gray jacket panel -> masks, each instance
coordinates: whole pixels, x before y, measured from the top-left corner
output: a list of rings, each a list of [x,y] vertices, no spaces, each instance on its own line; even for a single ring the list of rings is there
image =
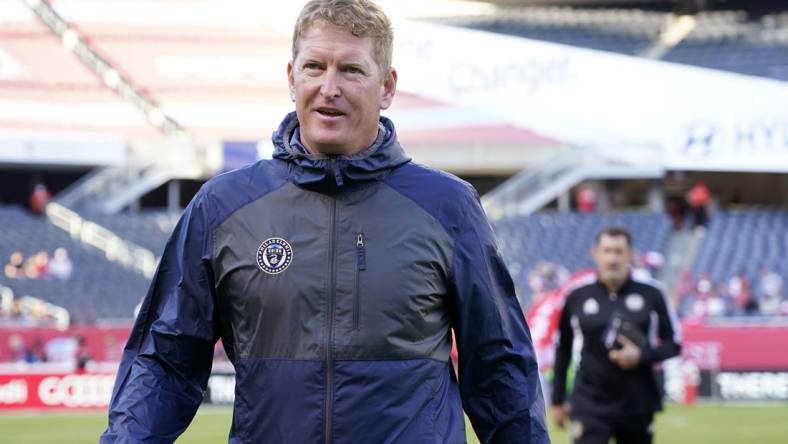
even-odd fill
[[[230,332],[237,358],[324,359],[329,325],[326,315],[331,297],[334,305],[332,356],[338,360],[433,358],[445,362],[450,352],[450,317],[446,283],[451,263],[453,242],[440,223],[415,203],[380,182],[370,182],[335,196],[314,192],[293,184],[288,184],[241,208],[217,227],[214,233],[214,267],[218,303],[229,308],[226,322]],[[269,238],[282,238],[292,246],[292,259],[288,268],[277,274],[266,273],[257,263],[257,252],[262,243]]]

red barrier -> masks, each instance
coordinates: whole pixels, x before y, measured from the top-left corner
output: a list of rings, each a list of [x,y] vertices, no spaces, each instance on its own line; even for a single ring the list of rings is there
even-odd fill
[[[684,323],[683,328],[683,349],[682,354],[685,358],[695,362],[701,368],[717,368],[730,371],[741,370],[768,370],[783,371],[788,370],[788,326],[784,325],[728,325],[714,326],[690,324]]]
[[[109,403],[115,378],[115,374],[9,374],[0,376],[0,410],[15,410],[34,409],[38,410],[81,409],[106,409]]]

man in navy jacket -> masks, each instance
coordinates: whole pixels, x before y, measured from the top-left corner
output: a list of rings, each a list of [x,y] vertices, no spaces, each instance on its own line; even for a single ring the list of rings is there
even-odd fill
[[[544,406],[531,339],[509,277],[474,189],[451,175],[412,163],[399,145],[393,123],[379,114],[392,103],[398,74],[390,65],[392,42],[391,24],[377,5],[366,0],[315,0],[305,6],[295,26],[292,61],[288,65],[289,88],[297,111],[288,115],[274,135],[274,158],[216,177],[203,186],[185,212],[168,243],[125,350],[110,407],[109,424],[101,443],[173,442],[190,423],[202,399],[210,371],[214,344],[220,337],[236,371],[236,397],[229,443],[465,443],[464,409],[483,443],[548,443],[544,422]],[[449,362],[452,328],[456,335],[459,354],[459,382]]]

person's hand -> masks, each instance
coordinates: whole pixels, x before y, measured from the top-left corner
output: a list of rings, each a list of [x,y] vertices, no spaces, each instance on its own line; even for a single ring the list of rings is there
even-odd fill
[[[554,422],[560,429],[564,429],[569,413],[569,405],[566,403],[559,405],[553,405],[551,409],[552,414]]]
[[[637,366],[640,360],[641,352],[640,348],[623,335],[617,335],[617,341],[623,346],[617,350],[611,350],[609,353],[609,359],[621,367],[621,368],[626,370],[631,369]]]

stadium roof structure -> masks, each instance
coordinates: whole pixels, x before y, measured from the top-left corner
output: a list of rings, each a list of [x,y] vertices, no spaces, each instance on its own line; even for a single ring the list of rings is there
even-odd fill
[[[119,136],[126,140],[157,140],[163,136],[138,105],[117,95],[111,86],[121,77],[158,105],[161,112],[181,125],[194,140],[265,140],[284,115],[292,109],[286,86],[286,61],[290,58],[290,29],[302,1],[277,9],[265,2],[194,0],[145,1],[105,0],[56,0],[49,3],[74,31],[58,36],[36,16],[32,9],[42,3],[38,0],[0,0],[0,133],[10,131],[36,137],[46,133]],[[458,172],[512,173],[547,157],[564,145],[559,141],[478,109],[437,100],[400,89],[391,109],[384,113],[396,122],[401,139],[415,159]],[[76,37],[104,60],[116,71],[102,76],[82,63],[74,47]],[[425,75],[425,73],[401,72],[399,77]],[[460,2],[462,11],[473,6],[471,2]],[[449,9],[435,2],[443,15]],[[401,9],[410,2],[399,2]]]

